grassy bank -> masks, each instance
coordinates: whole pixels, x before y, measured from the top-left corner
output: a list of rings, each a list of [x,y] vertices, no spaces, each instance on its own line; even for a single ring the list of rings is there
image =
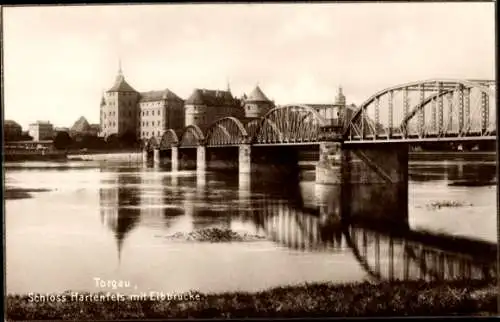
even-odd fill
[[[381,316],[497,315],[497,288],[493,282],[475,281],[433,282],[415,281],[413,282],[386,282],[374,284],[366,282],[354,284],[334,285],[325,283],[275,288],[261,292],[251,293],[236,292],[215,294],[190,293],[199,296],[199,300],[133,300],[127,299],[123,301],[78,301],[29,303],[29,296],[7,295],[6,316],[8,320],[34,319],[43,320],[52,319],[81,320],[98,319],[105,320],[135,318],[223,318],[250,317],[309,317],[362,316],[366,317]]]

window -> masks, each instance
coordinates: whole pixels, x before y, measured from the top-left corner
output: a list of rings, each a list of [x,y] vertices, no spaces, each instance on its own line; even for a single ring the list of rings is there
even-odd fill
[[[160,136],[160,131],[158,131],[158,136]]]

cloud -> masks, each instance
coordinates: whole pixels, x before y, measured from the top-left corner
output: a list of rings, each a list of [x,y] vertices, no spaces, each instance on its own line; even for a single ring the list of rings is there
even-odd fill
[[[117,71],[119,56],[128,82],[139,91],[169,88],[184,98],[190,95],[194,87],[224,88],[229,77],[234,94],[249,93],[258,81],[265,93],[280,103],[297,101],[310,102],[333,102],[338,85],[342,85],[348,101],[358,103],[384,87],[415,80],[435,77],[468,78],[494,78],[494,6],[490,3],[335,3],[303,4],[224,4],[65,6],[4,8],[5,114],[25,126],[37,118],[49,119],[60,125],[70,125],[82,114],[92,122],[98,122],[101,91],[111,86]]]

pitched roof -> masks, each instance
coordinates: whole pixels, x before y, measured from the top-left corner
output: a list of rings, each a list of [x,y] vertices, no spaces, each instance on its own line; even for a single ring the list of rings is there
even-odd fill
[[[252,92],[251,92],[246,100],[246,102],[271,102],[262,91],[258,85],[257,85]]]
[[[182,101],[182,99],[174,93],[168,89],[164,89],[166,90],[151,91],[140,93],[141,96],[140,101],[152,101],[165,100],[169,100]]]
[[[85,132],[90,130],[90,126],[88,122],[85,117],[82,116],[77,120],[71,128],[70,130],[74,132]]]
[[[213,106],[228,105],[232,105],[237,103],[237,99],[235,99],[229,91],[216,90],[200,89],[195,89],[191,95],[186,101],[185,104],[190,105],[202,105]]]
[[[114,85],[106,92],[138,92],[130,86],[125,80],[124,76],[121,74],[120,74],[116,77]]]

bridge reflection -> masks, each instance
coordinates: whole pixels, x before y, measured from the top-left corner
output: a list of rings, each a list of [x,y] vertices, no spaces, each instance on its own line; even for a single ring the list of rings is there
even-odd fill
[[[151,227],[157,230],[169,230],[168,235],[181,230],[189,231],[210,227],[231,228],[236,224],[246,223],[252,233],[264,234],[268,240],[273,241],[277,246],[300,252],[323,252],[327,256],[338,254],[352,254],[371,280],[400,280],[419,279],[434,280],[467,279],[485,279],[496,277],[496,245],[485,242],[458,239],[448,236],[425,233],[399,227],[397,231],[343,220],[340,187],[299,182],[292,177],[288,181],[274,182],[264,178],[257,180],[248,176],[199,173],[195,176],[169,172],[147,171],[139,174],[125,170],[117,170],[101,189],[100,198],[102,220],[113,232],[116,238],[119,258],[128,234],[139,226]]]

